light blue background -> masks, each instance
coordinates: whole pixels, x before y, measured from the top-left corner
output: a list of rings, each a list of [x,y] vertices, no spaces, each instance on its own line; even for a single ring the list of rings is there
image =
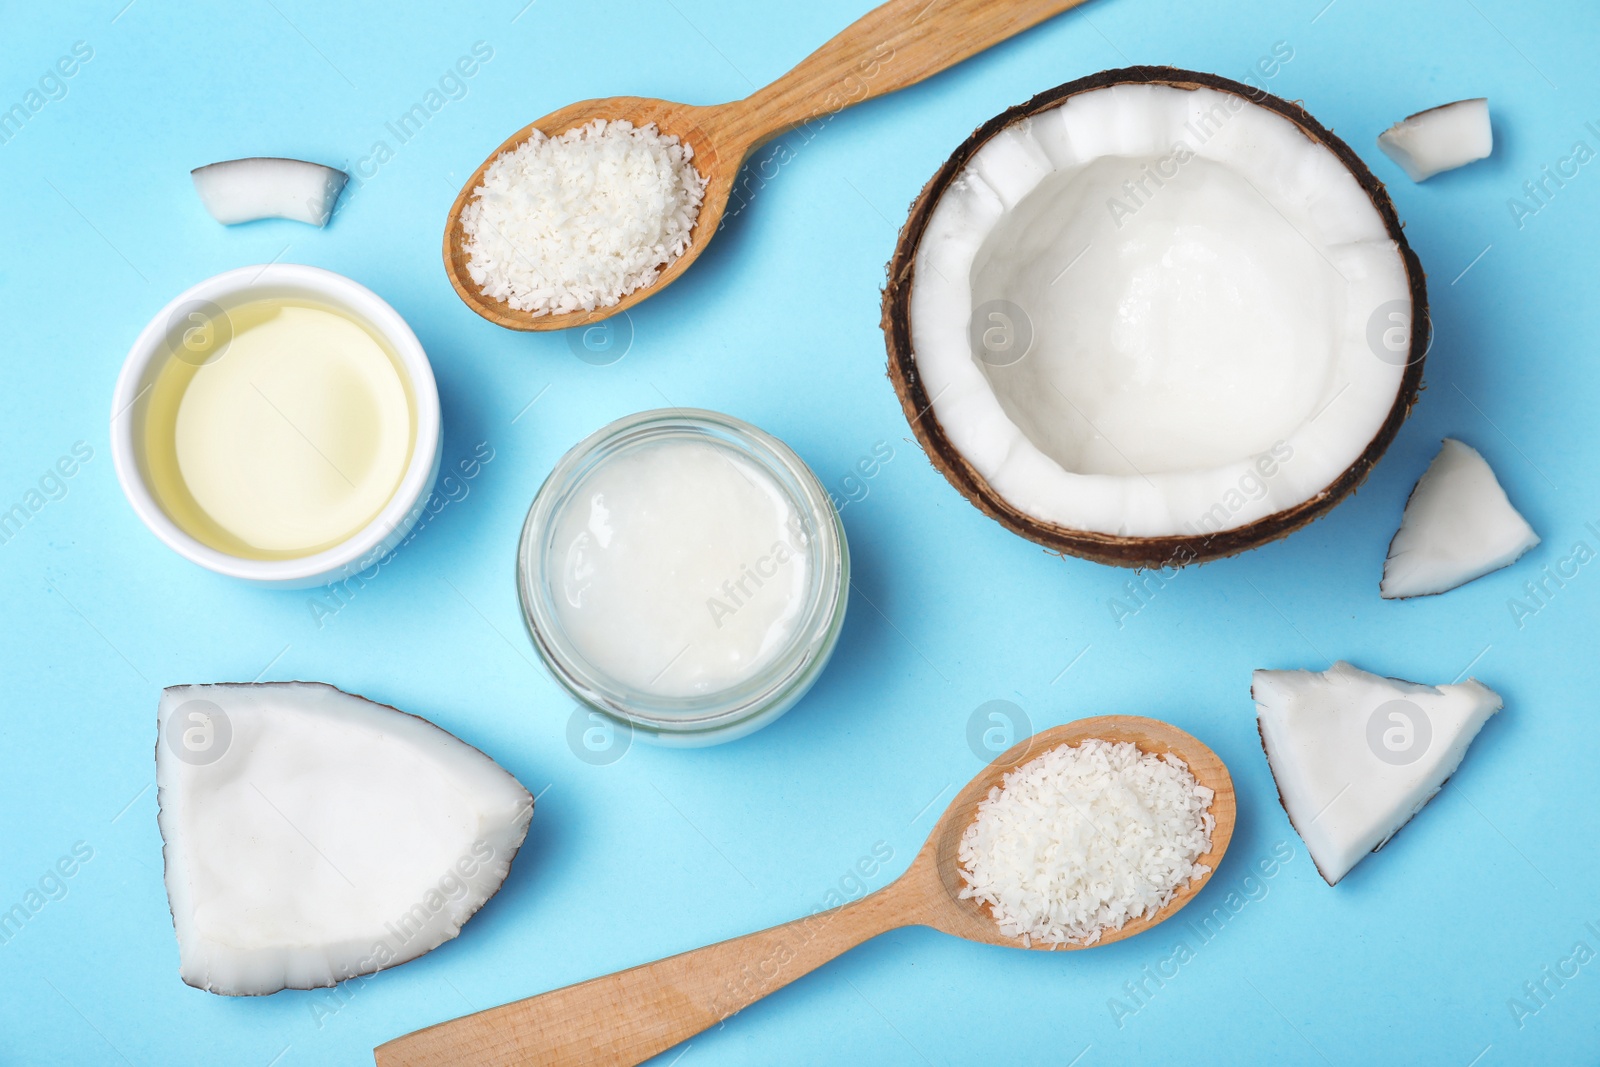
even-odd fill
[[[815,909],[878,841],[894,850],[874,889],[905,867],[953,790],[981,767],[966,739],[969,716],[986,700],[1014,700],[1038,728],[1101,712],[1153,714],[1193,731],[1227,760],[1239,789],[1239,827],[1225,864],[1192,909],[1215,908],[1280,841],[1294,856],[1206,945],[1176,926],[1087,953],[1039,954],[976,946],[917,928],[881,937],[664,1057],[662,1063],[1132,1063],[1569,1063],[1600,1050],[1600,962],[1590,963],[1518,1027],[1507,1002],[1600,926],[1595,638],[1600,565],[1592,562],[1519,628],[1506,602],[1580,541],[1600,549],[1596,277],[1600,162],[1590,163],[1519,230],[1506,201],[1581,139],[1600,149],[1600,11],[1560,0],[1232,0],[1098,0],[925,84],[842,114],[802,145],[680,283],[632,312],[632,350],[611,367],[580,362],[563,335],[516,335],[477,319],[453,295],[438,260],[442,220],[460,182],[505,135],[570,100],[629,92],[706,103],[736,98],[775,77],[866,9],[863,0],[736,6],[701,0],[330,5],[299,0],[243,0],[236,5],[112,0],[5,7],[0,106],[10,106],[80,39],[95,55],[1,150],[0,506],[10,506],[80,439],[95,456],[1,551],[0,910],[16,902],[78,841],[95,855],[0,953],[0,1063],[255,1064],[370,1063],[370,1047],[413,1028],[786,920]],[[1105,67],[1161,61],[1241,78],[1281,40],[1295,56],[1267,85],[1345,136],[1390,188],[1429,275],[1437,335],[1419,407],[1359,494],[1286,542],[1183,573],[1119,628],[1108,605],[1132,574],[1046,554],[968,507],[918,452],[885,377],[878,291],[907,203],[972,127],[1035,92]],[[352,990],[336,1014],[327,992],[225,1000],[183,986],[161,878],[151,759],[160,686],[256,678],[324,680],[425,715],[490,753],[541,797],[528,843],[505,888],[452,944]],[[635,748],[608,767],[582,763],[565,741],[571,705],[537,665],[519,619],[511,569],[520,520],[541,478],[568,446],[614,417],[671,402],[732,412],[788,440],[833,490],[879,440],[896,454],[843,514],[856,566],[848,620],[835,661],[810,695],[780,722],[747,740],[703,752]],[[372,287],[409,319],[433,359],[443,402],[447,467],[486,441],[496,458],[369,587],[319,628],[306,593],[256,590],[188,565],[141,527],[117,489],[106,439],[110,390],[129,342],[177,291],[217,271],[274,259],[327,266]],[[1449,682],[1468,668],[1506,697],[1455,778],[1411,826],[1334,890],[1322,884],[1276,803],[1248,696],[1252,667],[1324,667],[1335,658],[1420,681]],[[1422,603],[1382,603],[1376,581],[1406,494],[1447,433],[1482,449],[1545,542],[1512,569]],[[202,212],[185,172],[219,158],[284,154],[357,167],[380,139],[394,149],[324,231],[278,221],[224,230]],[[1474,94],[1491,98],[1498,142],[1492,161],[1415,186],[1373,148],[1375,134],[1406,113]],[[494,56],[408,144],[385,129],[480,40]],[[1182,937],[1196,955],[1119,1027],[1107,1003]]]

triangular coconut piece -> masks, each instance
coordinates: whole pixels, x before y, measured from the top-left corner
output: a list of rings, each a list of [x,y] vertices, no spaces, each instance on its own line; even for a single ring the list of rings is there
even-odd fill
[[[1395,599],[1442,593],[1510,564],[1541,540],[1512,504],[1486,461],[1477,451],[1457,440],[1445,438],[1440,451],[1415,486],[1407,502],[1400,527],[1391,542],[1380,586],[1381,597]]]
[[[179,947],[181,977],[192,986],[225,995],[257,995],[288,988],[317,988],[408,961],[449,940],[501,885],[530,824],[533,800],[526,789],[484,754],[423,719],[319,683],[181,685],[165,689],[160,702],[156,770],[167,889]]]
[[[1366,855],[1380,848],[1436,794],[1459,764],[1483,723],[1503,705],[1499,696],[1477,681],[1434,687],[1373,675],[1341,661],[1325,672],[1255,670],[1251,692],[1257,704],[1260,737],[1283,807],[1325,881],[1335,885]]]

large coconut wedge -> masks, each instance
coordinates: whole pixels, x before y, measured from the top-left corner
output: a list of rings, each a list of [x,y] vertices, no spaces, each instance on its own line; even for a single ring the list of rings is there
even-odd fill
[[[181,977],[192,986],[219,994],[252,995],[325,986],[408,961],[453,938],[505,879],[529,826],[533,801],[526,789],[487,756],[425,720],[318,683],[182,685],[165,689],[160,702],[156,769],[167,889],[179,947]]]
[[[1380,585],[1381,597],[1395,599],[1442,593],[1511,564],[1541,540],[1511,503],[1487,461],[1474,449],[1457,440],[1445,438],[1440,451],[1415,486],[1407,502],[1401,524],[1391,542]]]
[[[1297,105],[1217,76],[1162,67],[1136,67],[1102,73],[1050,90],[980,126],[952,155],[915,200],[888,271],[882,309],[891,380],[925,454],[962,494],[1008,528],[1054,550],[1125,566],[1178,565],[1226,556],[1283,536],[1327,511],[1365,479],[1416,399],[1429,332],[1423,272],[1383,187],[1350,148]]]
[[[1326,882],[1336,885],[1364,856],[1380,848],[1427,803],[1456,769],[1484,722],[1503,705],[1498,695],[1477,681],[1433,687],[1374,675],[1341,661],[1325,672],[1255,670],[1251,692],[1257,704],[1259,734],[1284,809]]]

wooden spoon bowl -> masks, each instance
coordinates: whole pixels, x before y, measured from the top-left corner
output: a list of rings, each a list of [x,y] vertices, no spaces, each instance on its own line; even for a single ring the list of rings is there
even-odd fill
[[[1131,937],[1165,921],[1188,903],[1207,883],[1230,843],[1236,819],[1236,799],[1230,775],[1222,761],[1202,742],[1178,728],[1159,720],[1134,716],[1103,716],[1079,720],[1041,732],[1018,743],[986,767],[953,799],[902,881],[921,871],[924,878],[938,878],[938,892],[926,892],[926,910],[920,924],[969,940],[1015,948],[1042,950],[1073,950],[1101,946]],[[1211,870],[1180,888],[1168,905],[1155,913],[1130,920],[1119,929],[1105,930],[1094,944],[1065,943],[1024,945],[1020,939],[1004,936],[984,905],[959,896],[966,883],[960,874],[959,842],[967,827],[976,819],[978,806],[1006,774],[1056,746],[1077,744],[1090,739],[1133,743],[1144,753],[1158,755],[1173,754],[1185,762],[1197,781],[1215,792],[1210,809],[1215,821],[1210,850],[1196,861]]]
[[[1049,729],[1020,742],[991,763],[956,795],[907,871],[893,883],[861,899],[803,919],[440,1024],[388,1042],[374,1051],[378,1067],[477,1067],[633,1065],[665,1051],[878,934],[904,926],[925,925],[964,939],[1005,947],[1044,950],[1096,947],[1131,937],[1170,918],[1200,891],[1218,866],[1230,842],[1236,819],[1236,797],[1227,767],[1204,743],[1170,724],[1143,717],[1105,715]],[[1136,744],[1144,753],[1177,755],[1214,795],[1210,808],[1215,821],[1210,848],[1198,861],[1211,869],[1181,888],[1164,908],[1103,933],[1095,944],[1032,944],[1002,935],[992,917],[974,900],[962,898],[958,843],[990,789],[1001,784],[1004,775],[1051,748],[1095,738]]]
[[[446,274],[460,298],[477,314],[503,327],[524,331],[556,330],[585,325],[623,311],[674,281],[697,257],[721,225],[744,154],[725,164],[726,145],[721,145],[708,130],[722,132],[731,105],[701,107],[642,97],[612,97],[578,102],[535,121],[504,141],[477,169],[459,191],[447,218],[443,249]],[[614,305],[592,311],[535,315],[483,294],[467,270],[466,234],[460,218],[494,159],[523,145],[537,130],[550,138],[597,120],[626,119],[638,127],[653,123],[663,134],[674,135],[693,149],[693,163],[707,181],[701,208],[690,234],[690,248],[664,268],[652,284],[633,291]]]
[[[499,325],[521,331],[557,330],[589,324],[626,310],[676,280],[702,252],[721,225],[741,166],[750,153],[772,138],[807,121],[915,83],[1085,0],[890,0],[851,25],[778,80],[742,100],[719,105],[697,106],[644,97],[613,97],[577,102],[539,119],[504,141],[463,185],[448,214],[443,241],[444,268],[459,297],[477,314]],[[526,142],[536,130],[552,138],[599,118],[655,125],[661,133],[676,136],[693,149],[693,163],[708,183],[687,251],[663,269],[654,282],[623,297],[618,303],[591,311],[535,315],[483,294],[468,272],[462,214],[494,159]]]

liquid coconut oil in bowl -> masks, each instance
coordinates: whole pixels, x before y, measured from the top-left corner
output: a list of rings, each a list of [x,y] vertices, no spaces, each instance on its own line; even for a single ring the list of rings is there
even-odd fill
[[[401,541],[415,522],[437,476],[440,436],[439,404],[431,368],[414,334],[396,312],[372,292],[340,275],[304,265],[275,264],[226,272],[192,287],[163,309],[136,339],[119,379],[113,403],[112,443],[119,479],[138,516],[164,541],[187,558],[220,573],[272,585],[309,586],[369,567]]]
[[[414,408],[407,383],[384,341],[368,327],[334,308],[301,296],[248,300],[226,310],[228,330],[196,326],[155,378],[145,422],[145,454],[153,489],[167,514],[188,534],[222,552],[249,559],[291,559],[329,549],[372,521],[396,490],[410,460],[415,436]]]
[[[713,412],[677,409],[636,413],[602,429],[566,453],[537,495],[525,524],[518,555],[519,592],[530,634],[551,672],[580,702],[658,743],[683,746],[713,744],[745,735],[775,719],[796,702],[821,672],[839,635],[848,590],[848,550],[842,526],[826,492],[803,461],[781,442],[746,423]]]

